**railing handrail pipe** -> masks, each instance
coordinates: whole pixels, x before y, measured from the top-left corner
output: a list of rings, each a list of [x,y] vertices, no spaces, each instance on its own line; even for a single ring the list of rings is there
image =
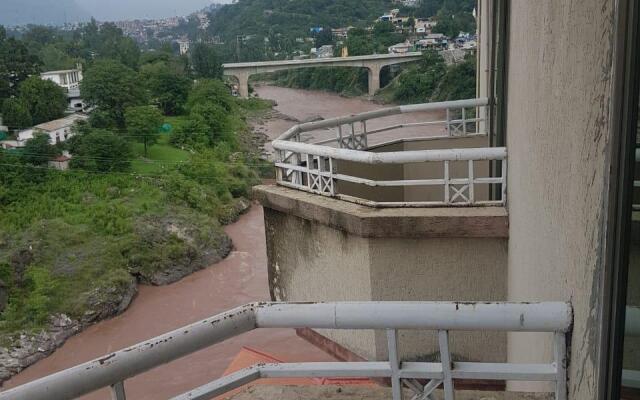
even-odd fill
[[[406,151],[386,152],[369,152],[296,142],[280,140],[273,141],[273,147],[278,150],[289,151],[296,153],[311,154],[315,156],[328,157],[335,159],[370,164],[398,164],[424,162],[453,161],[486,160],[503,160],[507,158],[507,151],[505,147],[480,148],[446,149]]]
[[[19,400],[72,399],[108,386],[120,384],[127,379],[153,368],[256,328],[273,328],[280,327],[299,328],[374,329],[482,330],[550,332],[563,333],[570,328],[572,317],[571,305],[561,302],[521,303],[443,302],[346,302],[342,303],[254,303],[214,316],[94,360],[0,393],[0,400]]]
[[[321,121],[309,122],[296,125],[291,128],[277,138],[276,140],[287,140],[300,133],[333,127],[363,121],[394,115],[406,113],[422,112],[477,107],[488,106],[488,98],[478,98],[476,99],[470,99],[440,102],[427,103],[390,107],[361,113],[325,119]]]

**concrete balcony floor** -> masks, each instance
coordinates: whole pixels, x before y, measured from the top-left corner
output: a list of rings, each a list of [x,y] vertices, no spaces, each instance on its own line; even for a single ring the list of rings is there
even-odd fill
[[[320,399],[343,400],[387,400],[392,398],[390,388],[378,387],[339,386],[335,385],[315,386],[287,386],[265,385],[257,385],[249,387],[243,391],[226,399],[231,400],[316,400]],[[551,394],[538,394],[510,392],[466,391],[456,391],[456,400],[545,400],[554,398]],[[433,394],[436,400],[444,399],[442,391],[438,390]],[[412,399],[413,393],[408,390],[405,395],[405,399]]]

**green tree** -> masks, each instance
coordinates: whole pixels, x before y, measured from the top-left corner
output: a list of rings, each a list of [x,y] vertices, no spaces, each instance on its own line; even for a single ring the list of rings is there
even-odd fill
[[[69,69],[74,68],[76,61],[64,51],[60,49],[58,45],[54,44],[47,44],[40,50],[39,55],[42,61],[44,70],[49,71]]]
[[[18,85],[30,76],[39,74],[41,66],[41,62],[38,57],[30,53],[24,43],[13,38],[0,40],[0,99],[7,98],[18,95]]]
[[[33,76],[21,83],[19,89],[19,98],[28,108],[33,120],[33,124],[37,124],[49,121],[62,117],[68,105],[68,101],[63,89],[56,84],[48,80],[43,80],[37,76]]]
[[[222,107],[227,112],[233,112],[235,109],[235,101],[226,85],[222,81],[218,80],[205,79],[203,80],[199,80],[194,86],[188,97],[187,105],[187,109],[191,110],[196,104],[204,104],[210,102]]]
[[[57,148],[50,144],[50,138],[48,134],[36,132],[33,138],[27,141],[22,150],[22,159],[24,163],[36,166],[46,165],[53,157],[60,154],[60,152]]]
[[[33,125],[32,117],[28,107],[21,99],[15,98],[5,99],[2,108],[3,123],[11,129],[24,129]]]
[[[212,46],[202,43],[198,43],[193,48],[191,52],[191,62],[195,71],[200,78],[221,78],[223,70],[220,60],[215,50]]]
[[[457,100],[473,98],[476,96],[476,60],[474,56],[468,55],[462,63],[456,64],[449,67],[446,73],[442,78],[436,91],[432,97],[433,101],[442,101]]]
[[[106,23],[99,27],[91,25],[96,21],[92,21],[85,29],[86,36],[85,39],[85,46],[90,52],[103,59],[111,59],[116,60],[130,68],[137,69],[140,57],[140,50],[134,40],[123,35],[123,31],[112,23]]]
[[[81,93],[87,104],[98,107],[101,112],[109,114],[119,129],[125,129],[125,109],[147,103],[144,88],[140,85],[138,73],[117,61],[111,60],[98,60],[85,72],[81,87]]]
[[[131,138],[144,144],[144,156],[147,157],[148,151],[148,146],[156,144],[159,136],[159,131],[163,123],[163,117],[159,110],[153,106],[139,106],[128,108],[125,112],[127,131]]]
[[[165,115],[175,115],[182,112],[191,86],[191,80],[181,71],[176,67],[171,67],[167,62],[159,61],[152,64],[143,65],[141,68],[141,75],[145,84],[148,89],[152,99],[155,102]]]
[[[411,68],[400,75],[398,79],[398,86],[394,94],[395,100],[403,102],[424,102],[430,100],[446,72],[446,66],[441,56],[435,50],[431,50],[423,52],[423,57],[418,66]]]
[[[199,117],[204,121],[208,129],[209,145],[215,145],[224,142],[230,143],[233,142],[233,134],[231,133],[228,115],[224,108],[217,104],[210,102],[195,105],[191,110],[191,115]]]
[[[316,47],[320,47],[324,45],[330,45],[334,44],[333,39],[331,28],[325,27],[324,27],[322,31],[321,31],[315,35],[316,45]]]
[[[210,128],[202,116],[197,114],[192,114],[186,122],[177,127],[170,137],[170,143],[177,147],[196,147],[202,145],[208,145],[210,137],[209,132]]]
[[[129,143],[125,140],[109,131],[98,129],[90,129],[88,132],[77,134],[68,141],[69,148],[73,155],[70,164],[71,168],[103,172],[120,172],[130,170],[131,166],[130,160],[132,156]]]

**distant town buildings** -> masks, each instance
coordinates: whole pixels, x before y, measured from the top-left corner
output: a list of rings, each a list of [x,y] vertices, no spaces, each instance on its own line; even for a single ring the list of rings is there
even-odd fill
[[[347,26],[349,27],[344,27],[332,29],[332,35],[334,39],[340,40],[347,39],[348,37],[348,32],[355,27],[351,26]]]
[[[413,47],[413,45],[408,39],[407,41],[393,45],[388,48],[388,52],[391,54],[402,54],[407,53],[411,51]]]
[[[334,53],[334,46],[332,45],[324,45],[318,48],[312,48],[311,51],[311,57],[315,56],[317,58],[328,58],[333,57]]]
[[[418,6],[420,2],[420,0],[393,0],[392,3],[395,4],[399,4],[405,7],[407,7],[414,8]]]

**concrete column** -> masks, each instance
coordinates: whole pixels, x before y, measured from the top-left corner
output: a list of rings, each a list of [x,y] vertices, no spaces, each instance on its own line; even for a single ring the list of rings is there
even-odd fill
[[[369,96],[374,96],[376,92],[380,89],[380,72],[383,67],[377,64],[373,64],[368,67],[368,92]]]
[[[249,78],[249,73],[240,72],[238,73],[234,73],[233,75],[237,79],[238,83],[238,90],[240,97],[244,98],[248,98],[249,96],[249,86],[248,82]]]

